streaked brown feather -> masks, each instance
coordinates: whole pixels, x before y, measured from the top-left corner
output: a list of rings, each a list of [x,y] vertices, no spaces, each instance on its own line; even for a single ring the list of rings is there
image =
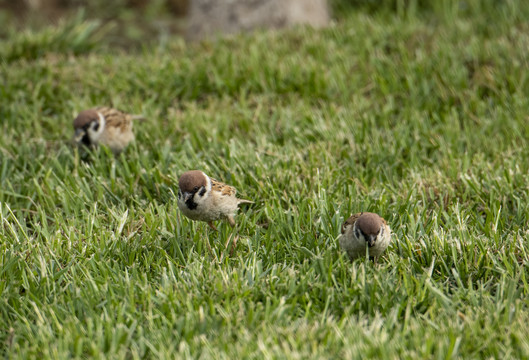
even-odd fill
[[[215,179],[210,177],[211,182],[212,186],[212,191],[220,192],[223,196],[235,196],[236,192],[235,188],[229,185],[223,183]]]
[[[123,131],[131,126],[132,119],[132,115],[113,108],[107,107],[98,107],[93,110],[100,112],[105,118],[106,126],[117,128]]]
[[[347,226],[351,225],[355,225],[354,224],[363,213],[364,212],[362,212],[351,215],[342,225],[341,233],[344,234]]]

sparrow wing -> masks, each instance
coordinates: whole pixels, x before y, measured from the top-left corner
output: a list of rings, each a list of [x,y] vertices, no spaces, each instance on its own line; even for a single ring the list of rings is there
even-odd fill
[[[356,224],[355,223],[362,214],[362,212],[354,214],[347,219],[343,224],[342,226],[341,233],[344,234],[347,227],[347,226],[352,225]]]
[[[237,190],[233,187],[223,183],[215,179],[211,178],[210,178],[212,186],[212,191],[220,192],[222,196],[235,196]]]
[[[215,179],[211,178],[210,178],[212,186],[212,191],[220,192],[222,196],[231,196],[235,197],[236,193],[236,189],[233,187],[229,185],[223,183]],[[237,199],[239,205],[245,203],[249,204],[253,204],[254,202],[249,200],[241,199]]]
[[[116,109],[107,107],[99,107],[95,109],[95,110],[101,113],[105,118],[107,126],[116,128],[124,130],[131,126],[132,115],[126,113]]]

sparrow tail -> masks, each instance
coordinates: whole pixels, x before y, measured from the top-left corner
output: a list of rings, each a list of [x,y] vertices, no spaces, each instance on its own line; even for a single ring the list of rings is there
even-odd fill
[[[238,200],[238,204],[254,204],[254,202],[249,200],[241,199],[236,199]]]

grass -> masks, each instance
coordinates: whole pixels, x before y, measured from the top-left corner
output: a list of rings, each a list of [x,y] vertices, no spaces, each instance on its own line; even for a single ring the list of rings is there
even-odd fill
[[[0,134],[0,352],[4,358],[393,358],[529,358],[529,294],[528,197],[529,5],[515,0],[498,3],[490,1],[443,2],[427,10],[398,2],[400,11],[356,9],[339,15],[337,22],[323,31],[300,28],[278,32],[260,32],[209,42],[188,45],[177,39],[157,42],[136,53],[109,48],[94,23],[81,20],[8,38],[1,47]],[[240,195],[257,202],[237,216],[238,247],[231,258],[224,246],[234,232],[224,223],[215,234],[205,224],[188,221],[178,210],[174,197],[178,175],[195,167],[238,188]],[[151,119],[134,125],[138,141],[117,158],[104,148],[94,152],[92,162],[83,162],[69,144],[72,120],[78,110],[97,105],[112,105]],[[394,233],[393,242],[377,266],[368,261],[349,262],[339,248],[337,239],[342,221],[353,212],[374,211],[386,218]],[[208,238],[215,254],[207,251]]]

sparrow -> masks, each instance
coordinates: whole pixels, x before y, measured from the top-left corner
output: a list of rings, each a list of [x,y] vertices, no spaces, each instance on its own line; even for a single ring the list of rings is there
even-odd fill
[[[125,113],[119,110],[108,107],[97,107],[80,112],[73,122],[73,126],[75,131],[74,140],[78,145],[84,145],[88,147],[93,147],[100,144],[109,147],[115,154],[119,153],[134,139],[134,135],[132,131],[133,120],[144,117]]]
[[[391,237],[391,231],[385,220],[377,214],[368,212],[361,212],[353,215],[346,220],[342,226],[339,242],[341,247],[348,255],[351,261],[366,255],[366,246],[370,258],[374,258],[375,262],[378,257],[383,253],[390,243]]]
[[[197,220],[207,222],[212,229],[217,230],[212,221],[223,220],[227,220],[231,227],[235,227],[235,221],[234,217],[238,209],[238,205],[244,203],[253,203],[252,201],[236,198],[236,189],[208,176],[204,172],[197,170],[192,170],[186,172],[180,176],[179,181],[178,199],[177,203],[179,208],[185,216],[193,220]]]

